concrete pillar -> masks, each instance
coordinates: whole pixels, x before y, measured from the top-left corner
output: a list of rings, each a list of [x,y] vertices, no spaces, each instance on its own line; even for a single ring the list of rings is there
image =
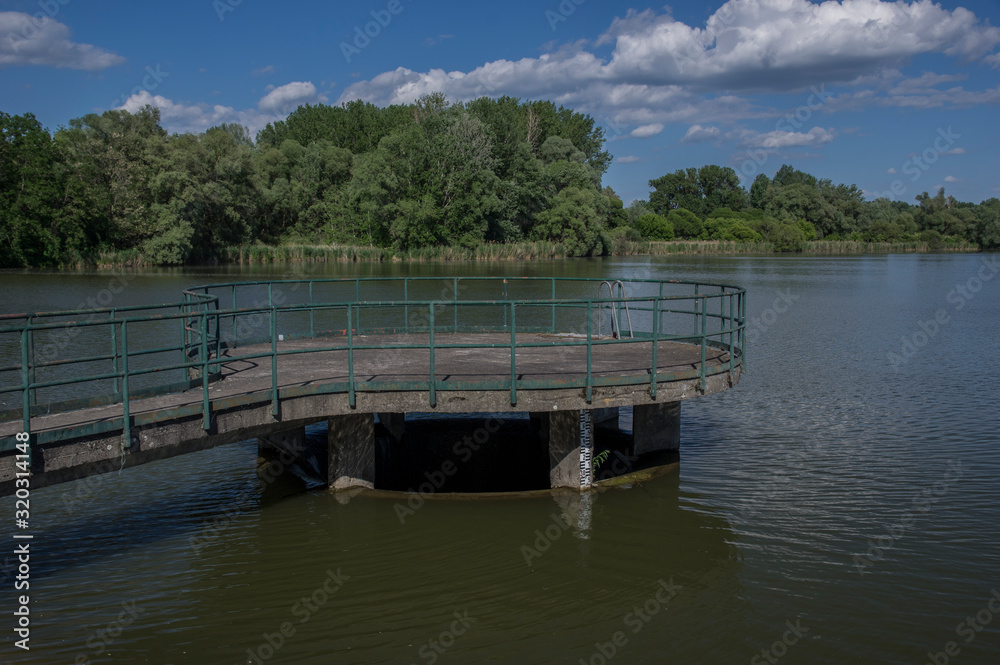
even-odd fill
[[[591,486],[593,477],[592,461],[593,451],[593,428],[590,410],[568,410],[549,412],[548,444],[550,468],[550,488],[562,487],[578,489]]]
[[[634,441],[633,446],[633,454],[637,456],[653,452],[678,451],[680,443],[681,402],[675,402],[638,405],[634,405],[633,430]]]
[[[378,413],[377,417],[380,422],[397,442],[402,440],[405,430],[405,413]]]
[[[329,447],[329,460],[328,485],[335,489],[344,489],[354,487],[374,488],[375,474],[374,417],[372,413],[335,416],[329,419],[328,443]]]

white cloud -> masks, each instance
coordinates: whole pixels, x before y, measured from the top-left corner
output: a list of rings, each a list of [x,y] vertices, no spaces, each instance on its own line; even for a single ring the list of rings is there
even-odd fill
[[[949,75],[941,75],[930,72],[926,72],[921,76],[917,78],[910,78],[899,81],[888,93],[894,95],[910,94],[932,90],[941,84],[966,80],[968,76],[963,74]]]
[[[813,127],[808,133],[777,130],[761,134],[754,132],[748,132],[744,134],[740,142],[741,147],[749,148],[780,149],[795,147],[817,146],[832,142],[836,135],[836,130]]]
[[[315,85],[310,82],[292,82],[273,89],[258,102],[258,106],[261,111],[282,114],[286,114],[296,109],[300,105],[312,103],[321,103],[327,101],[326,96],[318,95]]]
[[[895,168],[890,167],[887,171],[888,174],[894,174],[897,172]]]
[[[153,95],[147,90],[131,95],[121,107],[133,113],[145,105],[157,107],[160,111],[162,124],[170,133],[202,132],[213,126],[224,123],[238,123],[248,128],[253,135],[269,123],[282,119],[301,104],[325,102],[327,98],[316,93],[315,86],[310,82],[294,82],[276,88],[260,99],[256,109],[238,110],[232,107],[220,105],[180,103],[159,95]]]
[[[527,98],[542,98],[611,120],[617,126],[643,126],[679,122],[694,123],[731,122],[758,117],[774,117],[776,112],[759,109],[733,92],[798,92],[820,82],[876,86],[884,92],[892,80],[899,88],[892,104],[907,105],[908,90],[917,91],[924,100],[933,86],[961,78],[929,73],[910,83],[902,80],[897,68],[920,54],[942,54],[959,59],[992,61],[992,52],[1000,42],[1000,31],[964,8],[948,10],[928,0],[907,3],[872,0],[829,1],[818,4],[805,0],[729,0],[701,26],[689,26],[666,13],[649,10],[629,13],[615,21],[593,44],[577,42],[537,57],[490,61],[469,71],[429,70],[421,73],[402,67],[350,85],[337,102],[361,99],[381,105],[410,103],[425,93],[442,92],[456,102],[483,96],[509,95]],[[991,103],[991,94],[960,91],[960,105]],[[847,101],[855,105],[886,103],[882,97],[870,95]],[[608,59],[591,51],[604,44],[615,45]]]
[[[704,126],[696,124],[689,127],[685,135],[681,140],[681,143],[697,143],[712,140],[720,136],[721,131],[718,127],[710,126]]]
[[[730,88],[782,90],[808,85],[818,80],[844,82],[920,54],[940,53],[970,61],[986,57],[1000,42],[1000,29],[979,22],[973,13],[961,7],[951,12],[927,0],[908,4],[865,0],[828,1],[818,4],[804,0],[729,1],[709,18],[704,28],[692,27],[649,11],[638,14],[631,12],[623,19],[617,19],[602,40],[615,39],[615,51],[608,67],[618,76],[634,80],[676,83],[681,82],[703,89]]]
[[[613,160],[617,163],[622,163],[622,164],[639,162],[642,158],[638,156],[630,155],[631,156],[618,157]]]
[[[664,127],[664,123],[651,123],[653,124],[643,125],[638,127],[631,132],[631,136],[637,138],[646,138],[657,135],[663,131]]]
[[[95,71],[121,64],[126,60],[122,57],[89,44],[82,44],[71,41],[69,27],[49,17],[38,18],[23,12],[0,12],[0,69],[12,66],[44,66]]]
[[[941,154],[948,155],[958,155],[967,154],[967,149],[960,147],[945,151]]]
[[[951,175],[949,175],[944,178],[944,182],[951,183],[961,182],[963,180],[961,179]]]
[[[262,76],[272,74],[277,71],[277,67],[274,65],[269,65],[262,68],[251,71],[254,76]]]

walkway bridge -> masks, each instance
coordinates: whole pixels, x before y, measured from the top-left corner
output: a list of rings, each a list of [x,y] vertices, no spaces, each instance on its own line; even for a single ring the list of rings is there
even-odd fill
[[[681,400],[722,391],[737,383],[745,366],[746,291],[730,285],[646,279],[611,283],[596,279],[552,278],[422,278],[404,277],[240,282],[200,286],[184,291],[181,301],[156,305],[0,316],[0,493],[12,493],[17,472],[31,471],[33,488],[256,437],[265,450],[300,450],[304,425],[330,421],[325,473],[331,487],[374,486],[376,430],[403,441],[406,413],[529,412],[548,449],[551,487],[587,487],[593,481],[593,432],[597,422],[615,420],[618,406],[634,406],[633,440],[626,454],[634,458],[656,451],[677,451]]]

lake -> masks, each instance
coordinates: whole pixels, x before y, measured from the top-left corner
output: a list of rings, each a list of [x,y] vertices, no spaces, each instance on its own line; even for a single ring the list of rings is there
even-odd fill
[[[639,257],[526,262],[264,266],[150,270],[130,275],[114,306],[174,301],[184,286],[241,279],[390,275],[521,275],[721,281],[746,287],[749,295],[748,371],[735,389],[684,403],[679,467],[657,479],[590,494],[559,493],[470,500],[428,500],[401,521],[397,507],[406,495],[258,492],[255,442],[249,441],[36,491],[32,497],[32,650],[12,648],[13,556],[0,555],[4,625],[3,662],[204,664],[451,663],[679,663],[980,664],[1000,662],[1000,255],[929,255],[840,257]],[[7,273],[0,313],[74,308],[106,288],[114,273]],[[13,523],[13,497],[2,498],[3,520]],[[570,529],[558,520],[562,512],[580,517]]]

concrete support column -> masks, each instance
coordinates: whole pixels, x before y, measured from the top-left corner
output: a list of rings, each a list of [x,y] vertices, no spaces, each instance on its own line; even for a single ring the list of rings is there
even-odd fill
[[[590,410],[567,410],[548,413],[548,442],[550,469],[550,484],[552,488],[562,487],[578,489],[591,486],[593,478],[592,458],[593,454],[593,425]]]
[[[405,413],[378,413],[377,417],[379,421],[388,431],[394,439],[398,442],[402,440],[405,430]]]
[[[374,488],[375,475],[374,415],[369,413],[334,416],[329,419],[328,443],[329,447],[329,460],[328,485],[335,489],[344,489],[354,487]]]
[[[681,402],[670,402],[639,405],[634,405],[633,430],[634,440],[632,453],[636,456],[654,452],[678,451],[680,443]]]

